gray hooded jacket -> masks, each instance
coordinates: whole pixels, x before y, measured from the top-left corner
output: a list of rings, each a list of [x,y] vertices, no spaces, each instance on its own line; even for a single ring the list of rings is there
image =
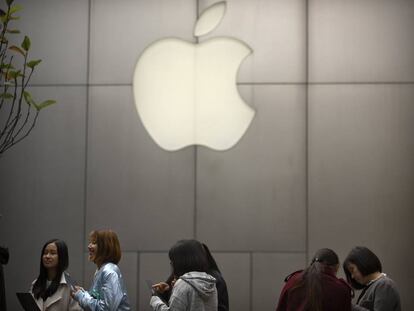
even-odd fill
[[[174,285],[168,305],[163,302],[159,297],[153,296],[150,301],[150,306],[156,311],[216,311],[218,306],[217,297],[217,292],[215,284],[216,282],[215,278],[208,274],[203,272],[190,272],[181,276]]]

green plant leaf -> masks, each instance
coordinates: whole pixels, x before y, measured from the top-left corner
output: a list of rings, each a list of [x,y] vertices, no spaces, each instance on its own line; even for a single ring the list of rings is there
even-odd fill
[[[30,93],[26,91],[24,91],[23,94],[25,101],[29,106],[33,106],[37,111],[41,110],[38,108],[38,106],[33,99],[34,98],[32,98]]]
[[[54,100],[47,100],[37,105],[38,110],[40,110],[56,103],[56,101]]]
[[[28,91],[24,91],[23,94],[25,100],[28,104],[31,100],[32,102],[32,99],[31,95]]]
[[[21,45],[22,48],[26,51],[28,51],[29,50],[31,45],[30,38],[27,36],[25,36],[23,41]]]
[[[34,67],[38,65],[41,61],[40,59],[38,60],[32,60],[27,63],[27,67],[32,68],[30,69],[34,69]]]
[[[8,93],[2,93],[1,95],[0,93],[0,98],[9,99],[13,98],[14,96],[12,94]]]
[[[20,53],[21,55],[25,56],[25,52],[20,48],[14,45],[12,46],[10,46],[9,49],[16,52]]]
[[[16,29],[7,29],[6,32],[12,34],[19,34],[20,32],[20,30]]]
[[[17,77],[22,74],[20,74],[20,70],[16,71],[8,71],[6,79],[8,80],[17,78]]]
[[[0,70],[3,69],[14,69],[13,65],[11,64],[5,63],[1,63],[0,66]]]
[[[9,14],[11,15],[21,10],[22,10],[23,7],[21,5],[17,4],[10,7],[10,9]]]

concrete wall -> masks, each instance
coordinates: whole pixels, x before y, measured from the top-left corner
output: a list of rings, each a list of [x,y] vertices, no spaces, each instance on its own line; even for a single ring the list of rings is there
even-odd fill
[[[24,8],[18,27],[32,38],[32,58],[44,59],[32,81],[31,91],[38,99],[54,98],[60,103],[43,111],[32,135],[0,158],[0,243],[10,248],[11,261],[5,268],[9,310],[18,310],[14,292],[28,289],[37,274],[41,245],[50,237],[59,237],[67,241],[70,251],[70,273],[87,287],[93,277],[94,265],[85,261],[87,235],[93,228],[111,228],[119,234],[123,250],[122,268],[134,309],[148,310],[149,295],[144,279],[163,280],[169,273],[168,249],[178,239],[196,237],[210,246],[228,283],[232,310],[251,311],[274,310],[285,275],[306,265],[307,260],[317,248],[332,247],[343,258],[354,245],[366,245],[380,256],[385,272],[399,284],[404,310],[414,310],[413,286],[414,272],[409,267],[413,256],[411,227],[414,214],[414,57],[414,1],[402,0],[229,0],[226,17],[210,36],[232,36],[246,42],[254,51],[239,70],[238,84],[241,95],[257,112],[249,130],[237,146],[226,152],[218,152],[202,147],[189,147],[177,152],[165,152],[152,141],[136,114],[132,93],[132,73],[139,55],[148,44],[160,38],[172,36],[195,42],[192,32],[198,13],[215,1],[199,0],[20,0]]]

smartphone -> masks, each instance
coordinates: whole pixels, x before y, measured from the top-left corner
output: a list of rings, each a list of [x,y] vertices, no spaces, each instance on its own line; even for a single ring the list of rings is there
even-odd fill
[[[79,285],[78,284],[68,273],[65,273],[65,278],[67,283],[70,287],[73,292],[75,290],[75,286]]]

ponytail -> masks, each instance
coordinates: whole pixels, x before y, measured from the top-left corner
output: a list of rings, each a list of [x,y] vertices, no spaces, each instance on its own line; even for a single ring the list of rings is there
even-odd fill
[[[313,311],[323,311],[322,300],[322,273],[328,269],[334,269],[334,265],[335,266],[339,264],[339,259],[337,255],[334,251],[330,249],[325,248],[317,251],[310,264],[303,272],[302,278],[297,285],[292,288],[292,290],[296,290],[305,287],[306,289],[306,298],[307,306],[306,310]]]

